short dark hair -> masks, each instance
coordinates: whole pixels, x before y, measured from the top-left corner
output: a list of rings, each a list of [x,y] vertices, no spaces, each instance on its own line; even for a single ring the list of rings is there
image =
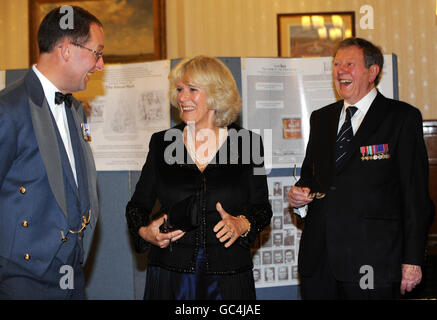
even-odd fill
[[[374,64],[378,65],[380,69],[378,74],[374,82],[376,86],[379,83],[383,68],[384,60],[383,54],[381,49],[369,41],[361,38],[346,38],[337,45],[334,54],[334,58],[339,49],[347,48],[348,47],[355,46],[363,50],[364,59],[365,67],[368,68]]]
[[[61,7],[58,7],[52,10],[45,16],[38,29],[38,44],[40,53],[46,53],[51,52],[58,41],[67,38],[74,42],[81,44],[85,43],[89,40],[90,26],[92,22],[102,27],[101,22],[93,15],[81,7],[75,6],[71,6],[73,9],[73,18],[74,24],[73,29],[66,28],[62,28],[61,24],[61,20],[66,13],[61,13]]]

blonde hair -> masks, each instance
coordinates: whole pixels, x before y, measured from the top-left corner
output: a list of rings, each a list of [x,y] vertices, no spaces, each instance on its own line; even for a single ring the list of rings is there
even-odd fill
[[[224,127],[236,121],[241,108],[241,99],[234,79],[229,69],[219,60],[213,57],[198,55],[200,56],[189,57],[182,60],[173,68],[168,77],[169,81],[169,98],[172,105],[178,109],[181,110],[177,100],[178,91],[177,90],[177,82],[180,81],[187,83],[193,84],[205,90],[207,98],[208,109],[215,110],[215,125],[219,127]]]

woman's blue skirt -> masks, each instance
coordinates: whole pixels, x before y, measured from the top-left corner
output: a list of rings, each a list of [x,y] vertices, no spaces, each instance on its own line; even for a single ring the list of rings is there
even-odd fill
[[[171,271],[158,266],[147,266],[145,294],[144,300],[242,300],[255,300],[256,298],[253,275],[251,270],[229,275],[213,275],[204,273],[206,260],[202,248],[198,254],[195,273],[183,273]]]

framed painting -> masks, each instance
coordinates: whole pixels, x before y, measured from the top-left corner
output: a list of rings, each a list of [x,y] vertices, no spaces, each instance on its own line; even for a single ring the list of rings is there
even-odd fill
[[[68,5],[76,5],[82,7],[90,12],[98,18],[102,23],[104,28],[105,38],[104,61],[107,63],[122,63],[148,61],[166,59],[165,3],[165,0],[75,0],[71,1],[59,0],[29,0],[29,31],[30,39],[29,43],[30,53],[30,66],[37,61],[39,51],[37,41],[37,33],[39,25],[46,14],[51,10],[59,6]]]
[[[279,14],[277,14],[278,41],[278,57],[315,57],[332,56],[335,45],[340,41],[346,38],[355,36],[355,12],[324,12],[320,13]]]

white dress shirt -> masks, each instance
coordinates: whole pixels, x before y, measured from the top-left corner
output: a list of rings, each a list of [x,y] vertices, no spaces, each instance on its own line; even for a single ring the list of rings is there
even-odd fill
[[[38,70],[36,64],[31,67],[39,79],[43,88],[44,92],[46,98],[51,112],[55,120],[69,160],[75,181],[77,186],[77,179],[74,156],[71,143],[69,130],[65,107],[64,101],[62,104],[58,105],[55,104],[55,93],[61,91]]]
[[[350,104],[345,101],[343,108],[340,115],[338,127],[338,133],[345,120],[346,112],[347,107],[352,106],[357,107],[357,110],[351,119],[351,122],[354,136],[361,124],[367,112],[375,98],[376,98],[377,92],[376,88],[373,88],[370,92],[354,105]]]
[[[346,114],[346,107],[353,106],[357,107],[357,110],[351,119],[351,122],[354,136],[361,124],[367,112],[377,95],[377,91],[374,87],[370,92],[354,105],[348,103],[344,100],[344,105],[340,114],[337,133],[339,132],[345,120]],[[294,212],[299,215],[303,218],[306,216],[308,207],[307,205],[300,208],[295,208]],[[312,201],[318,201],[317,199]]]

